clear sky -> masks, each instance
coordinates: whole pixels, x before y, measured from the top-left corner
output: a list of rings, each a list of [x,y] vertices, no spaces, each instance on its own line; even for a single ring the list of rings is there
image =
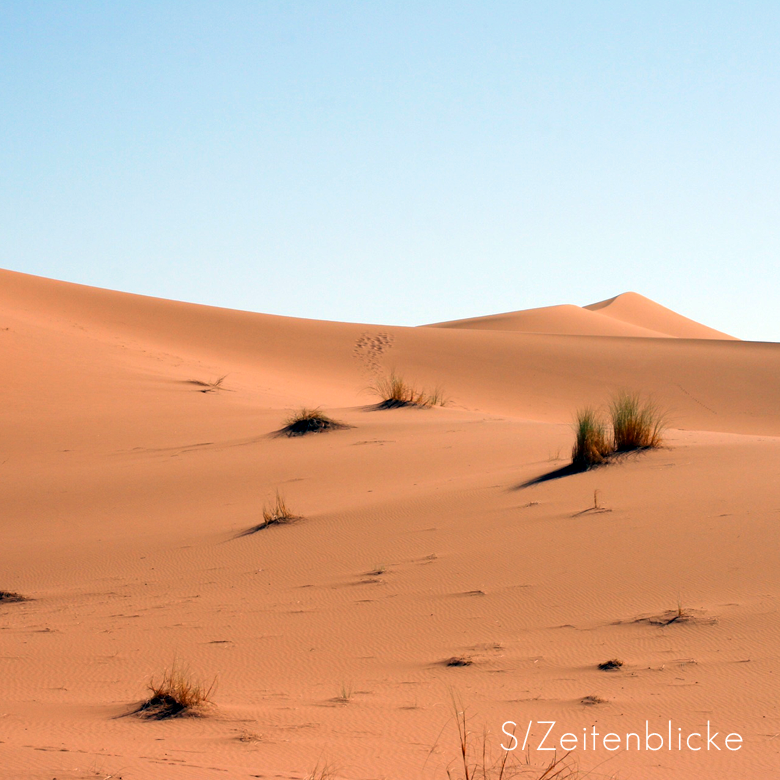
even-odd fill
[[[694,319],[742,338],[780,341],[780,2],[705,0],[498,2],[416,1],[149,1],[62,2],[2,0],[0,9],[0,267],[149,295],[293,316],[407,325],[562,303],[585,305],[632,289]]]

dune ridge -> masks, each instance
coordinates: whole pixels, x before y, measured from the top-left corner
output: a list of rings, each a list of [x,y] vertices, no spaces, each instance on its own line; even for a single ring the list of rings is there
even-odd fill
[[[733,337],[684,317],[637,293],[628,292],[600,302],[581,307],[570,304],[538,308],[432,324],[424,327],[501,330],[564,335],[615,336],[659,338],[723,339],[735,341]]]

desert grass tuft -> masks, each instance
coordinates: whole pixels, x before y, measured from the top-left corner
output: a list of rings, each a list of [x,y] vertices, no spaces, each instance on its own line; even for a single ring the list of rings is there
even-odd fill
[[[289,437],[329,431],[346,429],[351,426],[336,420],[323,413],[319,408],[308,408],[304,407],[289,415],[279,433]]]
[[[432,391],[420,389],[407,382],[402,376],[393,371],[389,376],[380,377],[370,386],[369,390],[380,398],[379,408],[389,409],[410,406],[421,407],[444,406],[446,399],[441,388],[437,387]]]
[[[270,504],[264,504],[262,511],[262,521],[255,525],[236,534],[235,538],[240,538],[252,535],[267,528],[277,525],[283,525],[292,523],[303,518],[299,515],[294,514],[288,506],[284,497],[281,492],[277,489],[274,501]]]
[[[336,776],[336,771],[334,767],[327,763],[320,764],[320,762],[318,762],[314,769],[307,775],[306,780],[335,780]]]
[[[263,518],[263,522],[257,526],[257,530],[268,527],[272,525],[280,525],[289,523],[299,518],[299,516],[295,515],[287,505],[285,499],[278,489],[274,501],[271,505],[264,506],[262,512]]]
[[[0,590],[0,603],[16,603],[25,601],[29,600],[24,596],[15,592]]]
[[[669,612],[667,617],[661,619],[660,623],[663,625],[670,625],[673,623],[680,623],[689,621],[693,616],[691,612],[683,607],[681,598],[678,596],[677,603],[677,609]]]
[[[263,740],[262,734],[250,731],[246,729],[241,729],[235,739],[240,742],[245,743],[254,743],[259,742]]]
[[[353,692],[352,685],[342,682],[340,687],[339,694],[334,700],[334,701],[345,704],[350,702],[352,698]]]
[[[609,407],[613,432],[613,450],[620,452],[659,447],[662,442],[662,434],[664,427],[663,417],[657,407],[651,400],[643,398],[637,393],[620,392],[612,400]]]
[[[586,407],[577,411],[574,427],[576,437],[572,452],[572,464],[576,467],[584,470],[605,462],[611,451],[611,446],[605,425],[595,410],[590,407]]]
[[[228,375],[224,375],[213,381],[208,381],[193,379],[187,381],[187,383],[197,386],[199,388],[199,392],[206,393],[214,392],[225,389],[222,384]]]
[[[148,684],[149,696],[135,711],[138,715],[146,718],[159,720],[177,717],[205,715],[212,704],[211,698],[216,685],[216,678],[208,687],[192,678],[188,669],[179,667],[175,662],[172,667],[164,671],[160,680],[152,678]]]
[[[580,703],[586,706],[594,706],[600,704],[606,703],[606,700],[602,698],[597,695],[585,695],[580,701]]]
[[[511,768],[509,764],[511,752],[502,748],[498,751],[500,757],[496,757],[488,733],[483,731],[481,738],[473,736],[468,724],[465,709],[453,692],[452,701],[457,731],[457,757],[453,759],[447,770],[448,780],[506,780],[519,774],[532,780],[528,771],[518,770],[514,759],[515,766]],[[560,757],[555,756],[545,768],[541,770],[541,774],[534,774],[535,780],[574,780],[580,775],[569,761],[569,752]]]

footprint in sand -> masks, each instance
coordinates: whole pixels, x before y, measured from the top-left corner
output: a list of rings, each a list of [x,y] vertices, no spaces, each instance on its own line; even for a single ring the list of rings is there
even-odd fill
[[[353,350],[353,356],[362,362],[365,368],[369,373],[378,374],[382,371],[381,361],[384,355],[392,346],[393,336],[387,333],[382,333],[372,334],[365,331],[355,343]]]

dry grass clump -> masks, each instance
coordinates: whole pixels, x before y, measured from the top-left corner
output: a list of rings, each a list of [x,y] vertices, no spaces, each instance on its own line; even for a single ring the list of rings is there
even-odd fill
[[[683,607],[681,599],[678,598],[676,610],[670,610],[660,616],[652,617],[645,620],[654,625],[667,626],[676,623],[685,623],[694,619],[694,614],[688,609]]]
[[[342,430],[351,427],[330,417],[317,408],[309,408],[303,407],[297,411],[293,413],[285,420],[285,424],[279,432],[290,437],[335,430]]]
[[[581,704],[588,706],[594,706],[600,704],[606,703],[606,700],[597,695],[585,695],[580,701]]]
[[[284,497],[278,489],[277,489],[274,501],[270,504],[264,504],[262,512],[262,521],[256,525],[242,531],[237,534],[235,538],[240,538],[254,534],[262,530],[275,525],[284,525],[302,519],[301,516],[294,514],[288,506]]]
[[[436,387],[432,392],[414,387],[398,374],[392,371],[389,376],[379,377],[371,387],[370,391],[381,399],[378,407],[387,409],[412,406],[421,407],[442,406],[447,402],[440,387]]]
[[[193,379],[187,380],[187,383],[197,386],[199,388],[199,392],[206,393],[214,392],[225,389],[222,384],[228,375],[224,375],[213,381],[208,381]]]
[[[350,702],[353,696],[353,692],[352,685],[342,682],[340,687],[339,694],[332,700],[339,703],[346,704]]]
[[[612,423],[613,435],[613,447],[616,452],[623,452],[641,449],[660,447],[662,440],[662,433],[664,426],[663,418],[656,405],[648,399],[642,399],[640,395],[633,393],[621,392],[612,399],[609,409]]]
[[[445,661],[444,665],[448,667],[462,667],[471,666],[473,663],[473,659],[468,656],[453,656]]]
[[[0,603],[15,603],[22,602],[27,600],[27,598],[20,594],[15,592],[0,590]]]
[[[511,751],[501,748],[496,756],[487,733],[483,732],[481,739],[473,737],[468,727],[466,713],[454,694],[453,703],[458,739],[458,755],[447,769],[448,780],[506,780],[519,774],[532,780],[528,770],[517,768],[517,760],[513,759],[514,767],[509,766]],[[534,775],[535,780],[575,780],[579,775],[578,770],[569,763],[569,753],[560,757],[555,756],[539,775]]]
[[[279,525],[288,523],[300,518],[288,508],[285,499],[277,489],[274,502],[270,505],[264,506],[262,512],[263,518],[263,522],[257,526],[257,530],[273,525]]]
[[[336,776],[336,771],[329,763],[323,763],[322,765],[318,762],[314,769],[307,775],[306,780],[335,780]]]
[[[212,704],[211,697],[216,685],[216,678],[207,688],[203,683],[193,680],[188,669],[182,669],[175,664],[169,669],[165,670],[159,683],[153,677],[148,684],[150,696],[136,709],[136,714],[151,719],[163,719],[188,716],[203,716]]]
[[[604,462],[612,450],[605,425],[596,412],[590,406],[576,411],[575,432],[576,437],[572,452],[572,464],[580,468],[586,469]]]

